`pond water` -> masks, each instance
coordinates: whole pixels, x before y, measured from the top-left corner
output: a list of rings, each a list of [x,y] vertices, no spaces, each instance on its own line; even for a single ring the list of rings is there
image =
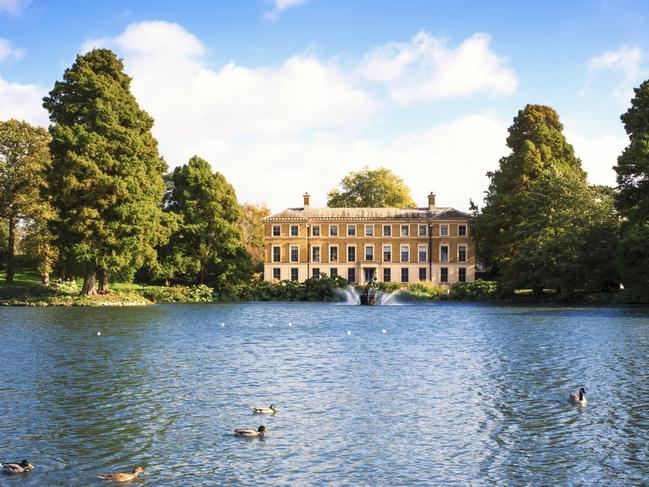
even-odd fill
[[[154,485],[339,485],[470,484],[649,484],[649,313],[646,309],[501,307],[469,304],[428,304],[370,307],[301,303],[253,303],[217,305],[162,305],[139,308],[0,308],[0,461],[30,459],[36,469],[25,476],[0,476],[0,485],[71,486],[103,485],[95,476],[108,471],[129,471],[138,463],[147,470],[140,483]],[[269,429],[264,440],[233,437],[233,428],[264,425]],[[583,384],[587,388],[589,404],[584,408],[568,405],[567,395]],[[273,417],[252,415],[249,407],[275,403],[281,411]]]

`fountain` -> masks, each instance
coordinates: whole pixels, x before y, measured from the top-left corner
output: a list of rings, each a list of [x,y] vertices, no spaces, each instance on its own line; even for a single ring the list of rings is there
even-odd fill
[[[335,290],[342,299],[344,305],[358,305],[362,304],[361,299],[361,294],[357,287],[349,286]],[[398,304],[397,297],[402,291],[399,289],[391,292],[377,291],[374,300],[374,305],[391,305]]]

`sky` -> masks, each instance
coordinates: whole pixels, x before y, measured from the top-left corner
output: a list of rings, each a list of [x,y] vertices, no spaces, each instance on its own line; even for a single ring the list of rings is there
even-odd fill
[[[195,154],[207,160],[233,184],[240,202],[263,203],[274,211],[302,205],[302,193],[309,191],[313,206],[325,206],[327,194],[347,173],[366,167],[387,167],[403,178],[417,204],[426,206],[428,192],[436,192],[438,205],[468,210],[470,200],[481,203],[488,184],[487,172],[497,169],[499,158],[507,154],[506,132],[517,112],[529,103],[551,105],[560,115],[568,141],[572,144],[593,184],[615,185],[614,163],[628,141],[619,117],[628,107],[634,88],[649,77],[649,3],[645,1],[471,1],[292,0],[208,1],[114,0],[107,2],[28,0],[0,0],[0,121],[16,117],[47,128],[49,121],[41,101],[78,55],[98,47],[113,49],[123,61],[132,80],[131,88],[141,107],[153,116],[160,152],[171,168],[185,163]]]

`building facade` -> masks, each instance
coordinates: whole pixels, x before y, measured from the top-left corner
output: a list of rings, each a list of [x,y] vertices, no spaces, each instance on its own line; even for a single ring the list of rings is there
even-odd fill
[[[264,219],[265,260],[264,265],[264,280],[289,280],[301,282],[322,273],[332,276],[338,275],[356,284],[365,284],[375,276],[379,281],[407,283],[426,282],[443,285],[463,281],[473,281],[475,276],[475,257],[467,214],[451,208],[436,207],[434,193],[428,196],[428,208],[310,208],[310,196],[306,193],[303,208],[290,208]]]

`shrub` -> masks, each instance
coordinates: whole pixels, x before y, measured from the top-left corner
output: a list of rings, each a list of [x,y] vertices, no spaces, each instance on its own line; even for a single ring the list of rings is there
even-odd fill
[[[459,282],[454,284],[451,288],[451,296],[460,299],[490,299],[496,296],[497,288],[497,281],[477,280],[472,282]]]
[[[187,287],[183,286],[167,287],[151,287],[142,289],[140,292],[144,297],[154,302],[161,303],[208,303],[214,301],[214,289],[202,284],[200,285]]]

